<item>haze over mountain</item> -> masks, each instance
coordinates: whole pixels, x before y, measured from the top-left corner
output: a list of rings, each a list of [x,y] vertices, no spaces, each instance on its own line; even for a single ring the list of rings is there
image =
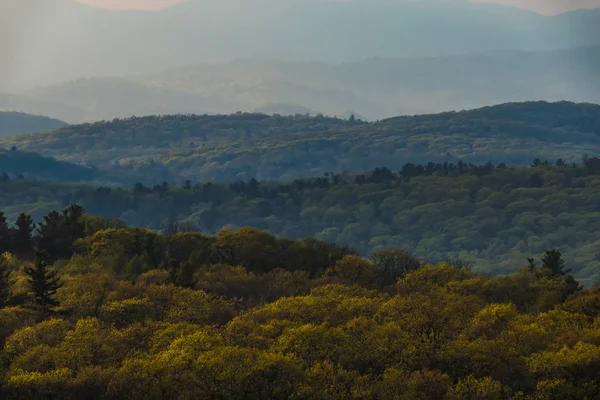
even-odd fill
[[[600,46],[547,52],[500,51],[438,57],[373,59],[341,64],[290,62],[262,59],[249,59],[217,64],[204,64],[170,68],[156,73],[135,75],[125,78],[103,78],[81,79],[58,85],[37,88],[26,92],[24,96],[0,96],[0,108],[55,116],[72,123],[141,115],[185,113],[230,113],[241,111],[288,114],[320,113],[345,117],[355,114],[357,118],[372,120],[402,115],[465,109],[506,102],[535,100],[588,102],[600,103]]]
[[[552,17],[543,16],[529,11],[491,4],[476,4],[460,0],[407,2],[387,0],[359,0],[336,2],[321,0],[217,0],[192,1],[158,11],[119,11],[98,9],[69,0],[4,0],[0,6],[0,51],[6,56],[0,71],[0,90],[13,91],[42,84],[57,83],[81,77],[101,76],[116,76],[155,71],[171,66],[226,61],[243,58],[273,58],[285,60],[348,62],[373,57],[433,56],[502,49],[525,50],[548,50],[600,44],[600,10],[576,11]]]

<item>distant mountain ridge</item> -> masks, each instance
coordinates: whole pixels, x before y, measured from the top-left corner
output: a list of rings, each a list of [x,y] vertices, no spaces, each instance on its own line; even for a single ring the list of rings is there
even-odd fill
[[[260,59],[250,59],[218,64],[204,64],[171,68],[155,73],[134,75],[124,78],[104,78],[82,79],[58,85],[43,87],[28,91],[25,96],[0,96],[0,109],[13,103],[21,105],[18,109],[51,115],[73,123],[136,116],[183,113],[204,114],[227,114],[239,111],[256,111],[269,113],[294,114],[301,110],[333,116],[347,115],[349,110],[369,120],[383,119],[398,115],[432,113],[450,110],[477,108],[491,104],[537,100],[600,103],[600,46],[544,52],[492,51],[461,55],[415,58],[377,58],[343,64],[307,63]]]
[[[582,46],[600,45],[600,10],[580,11],[549,17],[514,8],[488,4],[477,4],[464,1],[417,1],[363,0],[339,1],[311,0],[284,1],[276,0],[212,0],[192,1],[156,12],[122,12],[97,9],[66,0],[4,0],[0,6],[0,51],[7,56],[0,75],[0,91],[9,91],[40,84],[50,84],[89,76],[120,76],[140,72],[151,72],[174,65],[229,61],[238,58],[276,58],[286,60],[316,60],[333,63],[350,62],[371,57],[400,57],[435,56],[507,49],[530,51],[543,51]],[[23,37],[15,46],[14,37]],[[32,64],[31,59],[45,62]]]

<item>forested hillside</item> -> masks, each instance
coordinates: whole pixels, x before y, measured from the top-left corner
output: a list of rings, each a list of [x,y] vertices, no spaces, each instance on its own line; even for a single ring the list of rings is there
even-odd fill
[[[0,395],[4,400],[57,399],[99,400],[120,399],[169,400],[194,399],[273,400],[302,399],[344,400],[433,399],[593,399],[600,394],[597,371],[600,365],[598,289],[581,289],[558,250],[549,248],[539,260],[529,259],[529,265],[512,274],[495,278],[477,274],[457,262],[430,265],[421,263],[402,250],[380,250],[367,259],[357,256],[351,249],[327,244],[310,238],[301,240],[279,239],[257,230],[221,231],[216,236],[170,232],[165,237],[145,229],[132,229],[117,221],[92,216],[78,205],[49,213],[36,228],[31,218],[22,213],[13,227],[0,218],[0,302]]]
[[[600,242],[597,237],[600,206],[597,197],[597,188],[600,183],[599,159],[590,158],[582,165],[567,165],[560,159],[551,166],[535,159],[533,168],[508,168],[504,165],[434,164],[418,165],[406,164],[399,173],[384,168],[361,174],[331,175],[320,178],[277,182],[273,181],[259,182],[254,180],[232,184],[192,183],[176,186],[165,183],[152,186],[136,185],[131,188],[95,187],[14,180],[0,184],[0,206],[12,220],[22,211],[32,212],[36,221],[51,209],[77,202],[94,214],[121,219],[134,226],[144,226],[162,230],[174,228],[213,233],[225,226],[232,228],[251,226],[282,236],[294,238],[313,236],[325,241],[349,245],[365,256],[380,248],[403,248],[416,257],[434,262],[461,259],[473,264],[476,271],[494,274],[508,273],[524,263],[530,255],[537,255],[552,247],[561,248],[575,276],[588,286],[600,281]]]
[[[117,173],[132,174],[143,177],[145,181],[157,183],[166,180],[184,180],[188,178],[219,181],[240,179],[236,176],[245,165],[236,168],[235,153],[240,152],[239,156],[243,157],[242,147],[248,151],[262,151],[262,140],[274,146],[278,143],[285,147],[287,142],[298,135],[300,141],[307,135],[327,136],[333,129],[363,125],[361,121],[352,121],[320,116],[312,117],[302,115],[292,116],[269,116],[261,114],[239,113],[227,116],[189,115],[156,116],[118,120],[79,125],[71,125],[48,134],[17,136],[0,141],[0,146],[15,146],[19,149],[33,151],[62,160],[83,164],[90,164],[106,169],[113,169]],[[267,156],[264,162],[267,175],[272,178],[277,175],[277,171],[268,172],[271,164],[276,171],[280,168],[276,159],[282,155],[276,152]],[[204,151],[217,152],[209,157]],[[292,170],[292,176],[298,174]],[[231,171],[225,165],[231,166]]]
[[[579,161],[584,154],[600,154],[600,106],[589,104],[530,102],[507,104],[468,111],[394,118],[372,123],[364,123],[355,118],[344,120],[319,116],[271,116],[241,113],[227,116],[208,116],[180,115],[137,118],[68,126],[51,133],[21,136],[0,139],[0,145],[36,152],[70,162],[95,165],[100,168],[118,168],[116,172],[133,174],[154,185],[162,180],[227,181],[256,179],[260,180],[320,176],[328,172],[358,172],[385,166],[396,171],[406,163],[449,162],[463,161],[481,163],[487,162],[525,165],[535,158],[554,160]]]
[[[141,178],[133,173],[126,171],[113,172],[100,170],[92,166],[84,166],[63,161],[58,161],[50,157],[44,157],[36,153],[24,151],[20,151],[13,147],[9,149],[4,149],[0,148],[0,181],[5,182],[12,180],[21,180],[25,179],[58,182],[84,183],[97,185],[106,184],[127,184]],[[29,197],[19,197],[15,199],[18,202],[28,201]],[[169,179],[171,175],[157,175],[157,178]],[[30,182],[25,185],[32,184]]]
[[[74,182],[108,181],[117,180],[116,176],[110,178],[102,172],[91,168],[87,168],[79,165],[40,156],[39,154],[19,151],[13,149],[7,150],[0,148],[0,180],[5,181],[12,179],[38,179],[51,181]]]
[[[54,130],[62,127],[66,125],[64,122],[54,119],[42,116],[38,116],[15,112],[0,112],[0,137],[11,136],[19,134],[34,133]]]

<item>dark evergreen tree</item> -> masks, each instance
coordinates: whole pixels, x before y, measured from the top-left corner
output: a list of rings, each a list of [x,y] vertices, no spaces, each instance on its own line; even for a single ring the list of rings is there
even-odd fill
[[[25,267],[23,272],[27,275],[31,293],[33,297],[33,306],[39,311],[42,318],[44,318],[51,313],[53,308],[59,306],[60,303],[56,300],[55,296],[57,291],[62,285],[59,277],[56,271],[48,269],[48,256],[40,253],[38,253],[33,267]]]
[[[70,206],[63,211],[63,216],[64,222],[72,243],[81,238],[85,237],[85,225],[82,221],[82,218],[85,214],[85,209],[76,204]]]
[[[34,246],[33,233],[35,229],[35,224],[31,216],[23,213],[21,213],[18,217],[14,227],[11,230],[12,244],[12,248],[15,255],[21,258],[28,258],[33,256],[34,250]]]
[[[0,258],[0,309],[6,306],[8,302],[10,295],[10,282],[9,278],[10,276],[10,272],[9,267],[6,261]]]
[[[544,271],[554,278],[562,279],[565,284],[563,291],[563,302],[572,294],[582,289],[578,281],[570,274],[571,270],[569,269],[565,269],[565,262],[559,249],[552,249],[545,252],[541,259],[542,263],[541,271]],[[535,264],[533,263],[533,259],[529,259],[530,267],[531,268],[535,269]]]
[[[0,211],[0,255],[5,252],[11,250],[11,237],[10,230],[8,225],[7,220],[3,212]]]
[[[37,229],[37,247],[39,251],[44,253],[49,260],[54,261],[61,259],[64,254],[66,254],[69,246],[69,241],[66,236],[64,218],[62,214],[52,210],[48,215],[44,216],[44,221],[40,223]]]
[[[39,224],[37,231],[38,235],[37,242],[38,246],[38,250],[47,255],[51,261],[69,258],[73,252],[73,245],[75,241],[85,236],[85,225],[81,217],[85,214],[85,210],[81,207],[77,205],[72,205],[67,208],[61,213],[54,211],[45,216],[43,222]]]
[[[564,276],[568,274],[572,270],[568,269],[565,269],[565,263],[562,257],[562,252],[558,249],[552,249],[545,252],[541,259],[543,267],[549,271],[552,276]]]

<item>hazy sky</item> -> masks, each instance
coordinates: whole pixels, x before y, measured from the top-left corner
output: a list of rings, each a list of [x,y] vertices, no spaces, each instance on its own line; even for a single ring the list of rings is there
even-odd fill
[[[77,1],[99,7],[115,9],[145,9],[149,10],[162,8],[186,1],[184,0],[77,0]]]
[[[600,8],[600,0],[470,0],[477,2],[503,4],[528,9],[544,14],[556,14],[572,10],[584,8]]]
[[[528,9],[545,14],[555,14],[579,8],[600,8],[600,0],[470,0],[470,1],[502,4],[514,6]],[[182,2],[187,0],[76,0],[78,1],[99,7],[118,9],[158,9]]]

